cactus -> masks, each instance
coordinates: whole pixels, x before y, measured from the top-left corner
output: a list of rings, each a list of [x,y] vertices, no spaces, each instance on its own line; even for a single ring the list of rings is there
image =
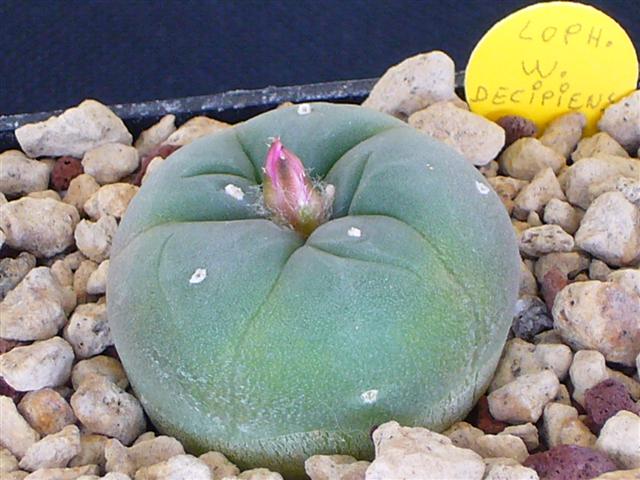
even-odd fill
[[[391,117],[362,107],[315,103],[302,110],[295,106],[266,113],[235,127],[195,141],[174,153],[145,183],[129,207],[114,241],[108,283],[108,312],[115,343],[133,387],[154,424],[162,432],[178,437],[192,453],[220,450],[243,468],[265,466],[292,478],[304,478],[303,461],[313,454],[346,453],[365,460],[373,455],[370,428],[389,420],[441,430],[465,416],[489,383],[508,333],[519,283],[519,258],[512,226],[500,200],[477,171],[452,149]],[[300,211],[288,212],[274,187],[275,172],[264,161],[285,145],[272,162],[284,155],[283,172],[314,215],[301,222]],[[259,199],[263,182],[265,199]]]

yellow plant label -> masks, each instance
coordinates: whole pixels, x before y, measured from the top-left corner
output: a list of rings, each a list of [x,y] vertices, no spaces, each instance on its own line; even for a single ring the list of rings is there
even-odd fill
[[[582,111],[587,117],[587,132],[592,134],[604,109],[635,89],[638,81],[638,58],[632,42],[626,32],[615,20],[593,7],[578,3],[558,1],[533,5],[517,11],[498,22],[487,32],[473,50],[466,71],[465,85],[466,97],[472,111],[494,120],[505,115],[520,115],[531,119],[541,128],[560,114],[572,111]]]

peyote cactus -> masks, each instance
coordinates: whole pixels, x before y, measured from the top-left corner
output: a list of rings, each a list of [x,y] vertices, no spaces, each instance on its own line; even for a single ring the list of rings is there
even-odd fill
[[[364,459],[372,457],[371,428],[392,418],[405,425],[421,425],[438,430],[463,417],[486,388],[500,355],[510,324],[519,282],[519,260],[514,234],[505,210],[482,176],[453,150],[389,116],[360,107],[317,103],[303,110],[296,106],[266,113],[233,128],[196,141],[172,154],[160,170],[154,172],[130,205],[114,242],[108,284],[108,312],[115,343],[134,388],[157,429],[180,439],[193,453],[219,449],[242,467],[266,466],[291,478],[303,477],[303,461],[312,454],[345,453]],[[264,206],[258,199],[269,143],[279,141],[303,163],[309,177],[325,184],[314,204],[334,194],[331,216],[296,231],[296,221],[274,222],[273,184],[266,183]]]

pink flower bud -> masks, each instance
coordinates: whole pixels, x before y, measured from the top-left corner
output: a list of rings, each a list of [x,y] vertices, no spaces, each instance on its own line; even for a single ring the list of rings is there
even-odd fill
[[[320,224],[327,220],[328,214],[327,203],[308,177],[301,160],[292,152],[284,147],[278,137],[271,144],[267,154],[264,170],[265,176],[263,184],[264,202],[265,206],[273,215],[275,221],[289,226],[306,237]]]

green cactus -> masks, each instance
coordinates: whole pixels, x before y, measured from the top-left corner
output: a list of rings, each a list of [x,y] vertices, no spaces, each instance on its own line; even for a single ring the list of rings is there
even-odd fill
[[[192,453],[218,449],[243,468],[265,466],[292,478],[304,477],[303,460],[314,454],[345,453],[361,459],[372,458],[371,428],[388,420],[440,430],[465,416],[489,383],[508,332],[519,283],[519,258],[514,234],[504,207],[479,173],[452,149],[391,117],[361,107],[314,103],[306,116],[293,107],[269,112],[235,127],[198,140],[172,154],[146,182],[129,207],[114,241],[108,283],[108,312],[115,343],[132,385],[157,429],[181,440]],[[266,218],[255,206],[270,139],[276,137],[301,159],[310,176],[336,188],[331,218],[305,237]]]

